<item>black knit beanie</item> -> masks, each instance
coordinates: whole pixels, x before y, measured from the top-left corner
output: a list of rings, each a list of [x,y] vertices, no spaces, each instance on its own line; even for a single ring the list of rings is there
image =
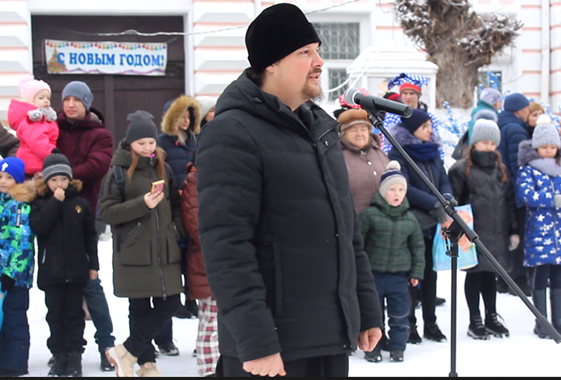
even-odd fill
[[[153,115],[146,111],[141,110],[137,110],[127,116],[127,121],[129,125],[126,134],[126,142],[130,144],[135,141],[144,138],[157,138],[157,128],[154,122]]]
[[[60,149],[54,148],[51,154],[46,157],[43,163],[42,179],[46,183],[51,178],[57,175],[61,175],[66,176],[71,180],[73,179],[73,175],[69,160],[65,155],[61,153]]]
[[[402,124],[404,128],[405,128],[412,134],[425,122],[430,119],[430,115],[426,112],[418,109],[413,109],[412,115],[408,118],[402,117]]]
[[[260,73],[267,67],[306,45],[313,43],[322,43],[314,27],[308,20],[302,11],[297,6],[287,3],[279,3],[271,6],[262,11],[253,21],[249,26],[245,37],[245,41],[249,56],[248,57],[251,66],[255,72]]]

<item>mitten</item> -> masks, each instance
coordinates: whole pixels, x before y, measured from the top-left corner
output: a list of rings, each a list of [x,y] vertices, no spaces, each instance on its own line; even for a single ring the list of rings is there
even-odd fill
[[[57,115],[55,111],[54,111],[52,107],[45,107],[47,108],[42,108],[40,109],[42,113],[45,117],[46,121],[56,121],[57,119]]]
[[[518,246],[520,242],[520,238],[519,235],[514,234],[510,236],[509,247],[509,251],[515,250]]]
[[[447,218],[447,214],[443,207],[443,205],[439,202],[437,202],[434,207],[429,213],[434,219],[438,221],[438,223],[442,223],[446,222]]]
[[[555,207],[561,207],[561,194],[555,194],[554,197],[554,203]]]
[[[29,121],[36,122],[41,121],[43,117],[43,114],[40,109],[35,109],[28,111],[28,118],[31,120]]]
[[[13,290],[13,289],[15,285],[15,279],[12,278],[4,274],[2,274],[1,279],[1,291],[4,292]]]

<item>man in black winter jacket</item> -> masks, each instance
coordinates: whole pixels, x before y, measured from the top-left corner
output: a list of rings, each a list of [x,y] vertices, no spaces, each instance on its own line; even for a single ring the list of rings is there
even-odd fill
[[[215,118],[204,127],[200,134],[197,154],[199,215],[199,233],[209,284],[218,304],[220,357],[216,372],[218,376],[281,375],[309,377],[326,376],[348,376],[348,354],[357,348],[371,352],[381,337],[382,315],[353,203],[344,159],[341,152],[337,122],[310,100],[321,96],[320,77],[323,61],[318,52],[321,41],[312,25],[295,5],[283,3],[266,8],[248,27],[246,41],[251,65],[238,79],[228,86],[217,102]]]

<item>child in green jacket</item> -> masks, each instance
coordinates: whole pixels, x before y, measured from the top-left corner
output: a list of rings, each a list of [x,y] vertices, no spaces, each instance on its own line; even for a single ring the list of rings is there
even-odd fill
[[[369,259],[382,309],[387,304],[388,323],[389,327],[387,348],[390,352],[390,361],[397,362],[402,362],[409,333],[409,323],[408,319],[410,299],[408,287],[408,281],[413,286],[417,286],[423,275],[425,263],[424,254],[424,241],[422,231],[416,217],[409,210],[409,203],[405,197],[407,190],[407,180],[400,171],[400,163],[391,160],[382,176],[379,190],[375,195],[370,206],[359,215],[360,224],[364,240],[365,250]],[[382,360],[381,351],[383,343],[382,339],[371,353],[365,353],[365,359],[371,362],[378,362]]]

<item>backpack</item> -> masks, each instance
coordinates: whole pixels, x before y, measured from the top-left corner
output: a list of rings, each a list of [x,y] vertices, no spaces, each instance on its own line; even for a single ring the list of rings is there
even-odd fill
[[[112,165],[113,173],[117,185],[123,202],[126,200],[125,189],[125,179],[123,170],[122,166],[118,165]],[[171,175],[173,175],[172,170],[168,163],[166,161],[165,166],[165,167],[168,178],[171,178]]]

